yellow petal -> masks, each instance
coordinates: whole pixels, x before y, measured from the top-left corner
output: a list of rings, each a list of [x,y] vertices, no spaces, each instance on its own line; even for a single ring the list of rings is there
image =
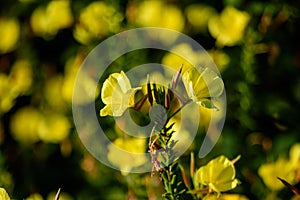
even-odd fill
[[[4,188],[0,188],[0,199],[3,200],[10,200],[10,198],[8,194]]]
[[[100,116],[105,116],[110,115],[108,116],[113,116],[111,105],[110,103],[110,105],[106,105],[105,107],[100,110]]]
[[[108,115],[113,116],[120,116],[124,113],[127,108],[134,106],[134,97],[135,93],[141,88],[131,88],[131,85],[129,80],[126,75],[122,70],[120,73],[114,73],[109,76],[105,81],[103,84],[102,88],[101,93],[102,102],[107,105],[102,109],[100,111],[100,116],[104,116]]]
[[[196,187],[199,183],[205,185],[206,185],[216,192],[220,193],[221,192],[225,191],[230,190],[236,187],[239,182],[235,177],[235,170],[234,166],[230,160],[224,156],[220,156],[215,159],[211,160],[207,165],[202,167],[197,170],[195,178],[195,183]]]
[[[292,163],[290,162],[286,159],[282,157],[281,157],[276,161],[274,162],[266,163],[260,166],[258,173],[263,180],[266,186],[270,189],[274,191],[275,191],[282,189],[285,186],[276,178],[279,177],[281,178],[292,184],[294,183],[294,172]]]
[[[186,88],[188,94],[191,99],[196,102],[200,102],[201,100],[205,98],[216,97],[220,96],[223,92],[224,88],[224,85],[222,79],[212,70],[208,68],[204,68],[200,67],[197,71],[197,69],[193,67],[189,69],[183,74],[183,82]]]

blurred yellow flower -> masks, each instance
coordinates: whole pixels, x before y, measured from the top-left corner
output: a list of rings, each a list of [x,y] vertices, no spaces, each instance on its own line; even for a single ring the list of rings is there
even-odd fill
[[[26,107],[19,109],[12,117],[10,123],[10,128],[14,139],[21,143],[27,144],[31,144],[35,142],[39,141],[39,135],[38,131],[40,122],[42,121],[44,117],[43,116],[40,111],[32,107]]]
[[[132,20],[137,24],[140,26],[147,27],[158,27],[172,29],[178,31],[182,31],[184,27],[185,23],[184,21],[184,17],[181,11],[177,6],[170,4],[168,4],[162,1],[156,0],[150,0],[148,1],[141,1],[141,3],[137,6],[136,15],[129,19],[127,20]]]
[[[300,143],[297,143],[293,145],[290,150],[289,154],[291,163],[297,170],[297,167],[300,171]]]
[[[292,166],[294,167],[295,171],[295,181],[298,182],[300,181],[300,143],[297,143],[293,145],[290,150],[290,161]]]
[[[61,0],[59,1],[53,0],[49,2],[49,4],[45,7],[46,6],[41,6],[35,9],[32,14],[30,21],[33,32],[38,36],[40,36],[46,39],[50,39],[57,34],[57,32],[61,29],[66,28],[71,26],[73,22],[73,17],[72,12],[70,6],[70,1],[66,0]]]
[[[196,68],[192,67],[187,70],[187,71],[183,73],[182,79],[186,89],[188,96],[195,102],[203,106],[203,102],[208,98],[215,97],[219,97],[223,92],[224,88],[224,84],[222,80],[219,76],[217,76],[219,75],[209,68],[198,67],[198,71]]]
[[[4,188],[0,188],[0,199],[3,200],[10,200],[10,198],[8,194]]]
[[[99,94],[100,89],[97,86],[97,82],[87,74],[83,74],[85,73],[83,72],[80,73],[80,77],[81,83],[76,85],[78,86],[75,89],[74,86],[77,74],[85,57],[84,54],[80,53],[78,54],[77,54],[75,58],[71,57],[73,58],[68,59],[65,65],[64,76],[65,74],[63,81],[61,91],[62,89],[62,96],[64,100],[70,103],[81,104],[85,104],[95,100],[95,99]],[[81,96],[77,95],[76,98],[72,99],[73,97],[74,89],[78,90],[75,92],[82,94]],[[92,88],[96,88],[96,91],[90,89]]]
[[[245,29],[250,19],[250,15],[246,12],[240,11],[232,7],[229,6],[225,8],[219,16],[212,17],[209,21],[208,24],[209,31],[214,38],[216,38],[216,45],[221,47],[224,46],[232,46],[238,43],[243,38]]]
[[[41,194],[37,193],[34,193],[32,194],[28,197],[24,200],[43,200],[43,198]]]
[[[63,98],[63,94],[62,87],[64,82],[64,77],[60,75],[57,75],[53,77],[46,81],[46,84],[44,90],[45,99],[46,99],[48,104],[53,108],[56,110],[65,111],[67,106],[66,107],[66,102]]]
[[[32,84],[33,78],[33,74],[31,66],[31,63],[27,60],[17,60],[12,67],[9,77],[10,84],[11,88],[11,91],[19,95],[22,94],[26,94],[30,88],[30,87]]]
[[[261,165],[259,169],[258,168],[258,173],[263,180],[266,186],[270,189],[276,191],[281,189],[285,186],[276,178],[279,177],[285,180],[290,183],[294,183],[294,173],[293,166],[290,161],[282,157],[280,157],[276,162],[272,162]]]
[[[14,99],[15,101],[16,95],[14,94],[12,94],[10,89],[11,87],[9,80],[9,78],[6,74],[0,73],[0,114],[7,112],[14,104]]]
[[[196,188],[200,184],[207,186],[212,190],[218,193],[225,191],[227,191],[235,188],[239,183],[238,179],[235,178],[235,169],[234,165],[229,159],[222,155],[210,161],[207,165],[203,166],[197,170],[195,175],[194,177],[194,181]]]
[[[77,23],[73,34],[76,40],[83,44],[88,44],[96,40],[98,40],[110,34],[117,33],[120,29],[121,23],[123,19],[123,15],[114,8],[113,6],[109,5],[102,1],[97,1],[90,4],[82,10],[80,14],[78,23]]]
[[[216,65],[219,71],[222,73],[226,67],[229,62],[230,62],[230,58],[227,54],[220,50],[209,50],[208,53],[211,57]]]
[[[144,153],[146,153],[146,139],[142,138],[128,138],[124,139],[120,138],[117,138],[113,143],[108,146],[108,160],[114,165],[120,168],[122,172],[123,175],[126,175],[132,168],[140,166],[146,162],[147,162],[147,158]],[[126,150],[126,153],[122,152]]]
[[[42,141],[47,142],[58,143],[65,139],[69,134],[71,125],[70,124],[69,120],[63,114],[57,113],[48,113],[46,114],[45,115],[44,120],[40,122],[38,129],[39,133],[39,137]]]
[[[4,18],[0,18],[0,36],[1,40],[0,45],[0,54],[7,53],[15,49],[18,41],[19,40],[20,30],[20,26],[18,20],[16,19],[10,18],[12,19]]]
[[[106,115],[115,116],[120,116],[124,113],[127,108],[134,106],[134,94],[135,94],[137,90],[142,89],[140,88],[131,88],[131,85],[129,80],[126,75],[122,70],[120,73],[116,73],[110,74],[110,75],[105,81],[103,84],[101,92],[101,97],[104,104],[106,104],[105,107],[100,110],[100,116],[108,116]]]
[[[206,32],[207,28],[208,20],[213,17],[217,15],[217,11],[212,7],[204,4],[192,4],[185,8],[185,14],[187,17],[188,22],[193,26],[191,27],[197,31]]]
[[[203,198],[203,200],[248,200],[248,198],[242,195],[236,194],[224,194],[220,195],[209,195]]]
[[[0,184],[4,189],[5,187],[8,191],[12,191],[14,186],[14,180],[12,175],[7,171],[3,169],[0,169]]]
[[[68,136],[70,129],[71,125],[67,118],[63,115],[59,113],[47,113],[40,111],[35,108],[31,107],[25,107],[18,110],[13,116],[10,122],[10,127],[12,134],[13,138],[19,142],[25,144],[31,144],[41,140],[45,142],[51,142],[56,143],[60,142]]]
[[[0,73],[0,114],[3,113],[7,112],[14,104],[15,99],[20,95],[26,94],[29,90],[32,84],[32,80],[33,78],[31,66],[28,60],[17,60],[13,65],[9,75],[3,74],[5,73]]]
[[[62,91],[63,99],[67,101],[68,102],[72,102],[73,86],[74,88],[75,79],[78,71],[84,59],[84,57],[80,54],[79,54],[74,58],[69,58],[66,62],[64,70],[64,78],[62,87]]]
[[[183,65],[183,71],[188,68],[192,67],[193,66],[192,63],[198,63],[199,61],[200,54],[194,51],[190,45],[185,43],[183,43],[176,46],[169,52],[164,56],[162,60],[162,64],[167,65],[165,66],[171,67],[177,71],[179,70],[181,65]],[[173,52],[180,53],[180,56],[174,53],[170,53]]]
[[[212,60],[216,65],[218,67],[219,71],[223,71],[230,60],[229,56],[222,51],[220,50],[211,50],[207,51],[207,53],[203,51],[194,51],[190,45],[186,43],[182,43],[172,48],[170,52],[166,53],[162,60],[162,64],[171,67],[177,71],[178,71],[181,65],[183,65],[183,72],[187,69],[192,67],[194,65],[200,65],[204,66],[207,65],[211,65]]]

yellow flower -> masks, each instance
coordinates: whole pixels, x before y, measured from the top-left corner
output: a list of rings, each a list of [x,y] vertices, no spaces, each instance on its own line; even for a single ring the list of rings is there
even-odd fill
[[[85,55],[81,53],[78,53],[75,58],[71,58],[66,61],[64,73],[65,74],[63,82],[61,87],[62,93],[62,98],[66,101],[70,103],[80,104],[80,105],[88,103],[95,100],[95,99],[99,94],[99,89],[97,86],[97,82],[90,77],[87,73],[83,72],[80,73],[80,84],[75,85],[77,86],[76,89],[75,86],[74,86],[77,74],[82,63],[84,59]],[[81,95],[76,95],[76,98],[72,99],[73,95],[75,88],[77,93]],[[91,88],[96,88],[96,91],[89,89]]]
[[[216,42],[217,46],[232,46],[238,43],[243,37],[244,31],[250,19],[250,17],[248,13],[241,11],[229,6],[224,9],[220,15],[220,16],[213,17],[209,20],[208,25],[209,31],[214,38],[216,38]]]
[[[223,194],[219,196],[217,195],[210,195],[206,196],[203,200],[247,200],[249,199],[245,197],[245,196],[237,194]]]
[[[114,73],[109,76],[105,81],[103,84],[101,92],[101,96],[103,103],[107,105],[102,109],[100,111],[100,116],[108,116],[106,115],[115,116],[120,116],[124,113],[127,108],[134,106],[134,95],[136,91],[140,89],[141,88],[131,88],[131,85],[129,80],[126,75],[122,70],[121,73]]]
[[[10,126],[12,134],[15,140],[21,143],[26,144],[31,144],[40,140],[42,140],[45,142],[51,142],[56,143],[61,141],[67,137],[69,133],[70,123],[67,118],[63,115],[58,113],[48,113],[46,114],[32,107],[25,107],[18,110],[11,120]]]
[[[297,168],[300,169],[300,143],[297,143],[293,145],[290,150],[290,160],[292,165],[297,169]]]
[[[229,159],[224,156],[220,156],[212,160],[205,166],[203,166],[197,170],[194,180],[196,188],[197,187],[199,183],[200,184],[207,186],[212,190],[218,193],[225,191],[227,191],[235,188],[239,183],[239,182],[235,177],[235,168],[233,164]]]
[[[142,138],[126,138],[128,139],[117,138],[113,143],[108,146],[108,160],[114,165],[120,168],[124,176],[125,175],[132,169],[132,168],[140,166],[146,162],[147,161],[147,157],[145,156],[146,144],[146,139]],[[126,151],[125,153],[123,152]]]
[[[299,182],[300,180],[300,143],[297,143],[293,145],[290,150],[290,161],[292,166],[294,167],[295,171],[295,181]]]
[[[186,68],[191,68],[193,65],[194,64],[199,62],[200,54],[194,51],[190,45],[185,43],[183,43],[176,46],[168,53],[163,57],[162,63],[167,66],[170,67],[171,67],[177,71],[178,71],[181,65],[184,65],[183,70],[188,69]],[[180,52],[180,56],[174,53],[170,53],[173,52]]]
[[[4,188],[0,188],[0,199],[3,200],[10,200],[10,198],[8,194]]]
[[[258,171],[258,173],[263,180],[266,186],[272,190],[276,191],[281,189],[285,186],[276,178],[279,177],[285,180],[290,183],[294,183],[294,173],[292,164],[286,159],[282,157],[280,157],[276,162],[272,162],[261,165]]]
[[[194,65],[198,65],[202,66],[207,64],[208,66],[210,63],[212,59],[216,65],[217,66],[219,71],[223,71],[226,66],[229,62],[230,60],[229,56],[220,50],[211,50],[207,51],[208,55],[202,51],[195,51],[189,44],[185,43],[180,43],[182,44],[177,45],[169,52],[163,57],[162,62],[165,65],[171,67],[177,71],[178,71],[181,65],[183,66],[183,72],[187,69],[192,67]],[[175,54],[178,53],[179,55]]]
[[[208,53],[211,57],[215,63],[218,68],[218,70],[222,73],[226,67],[229,62],[230,62],[230,58],[227,54],[220,50],[209,50]]]
[[[53,0],[46,6],[48,7],[41,6],[34,10],[31,17],[30,21],[33,31],[36,35],[44,37],[46,39],[48,39],[56,35],[59,30],[71,26],[73,22],[73,17],[70,6],[70,2],[68,0],[64,0],[58,1]]]
[[[217,76],[219,75],[209,68],[205,68],[199,67],[198,71],[197,69],[193,67],[191,68],[190,68],[183,74],[182,79],[186,89],[188,96],[195,102],[201,105],[205,104],[205,100],[212,97],[219,97],[223,92],[224,88],[224,84],[222,80],[219,76]]]
[[[11,86],[9,81],[9,77],[6,74],[0,73],[0,114],[7,112],[14,104],[14,101],[16,97],[16,95],[11,93]]]
[[[0,184],[4,189],[5,187],[8,191],[12,191],[14,186],[14,181],[13,177],[9,172],[4,170],[5,169],[0,169]]]
[[[69,120],[63,114],[57,113],[48,113],[44,118],[39,124],[38,129],[39,137],[42,141],[47,142],[58,143],[65,139],[69,134],[70,128],[71,126]]]
[[[15,62],[10,73],[9,79],[10,78],[11,91],[19,95],[19,94],[23,94],[27,92],[32,84],[33,76],[31,65],[31,63],[27,60],[19,60]]]
[[[32,83],[32,70],[30,64],[27,60],[19,60],[14,63],[14,64],[9,75],[4,74],[0,72],[0,113],[4,113],[10,109],[14,104],[15,99],[20,95],[25,94],[28,92]]]
[[[119,12],[112,6],[108,5],[102,1],[96,1],[87,6],[80,14],[79,18],[79,22],[77,23],[73,34],[76,40],[83,44],[89,44],[95,40],[100,39],[112,33],[115,33],[119,31],[123,17],[123,15]]]
[[[41,194],[37,193],[34,193],[32,194],[28,197],[24,200],[43,200],[43,198]]]
[[[21,143],[28,144],[30,144],[39,141],[39,137],[38,130],[40,122],[44,119],[44,116],[36,109],[32,107],[26,107],[19,109],[14,115],[11,120],[10,125],[11,132],[14,139]]]
[[[132,21],[133,19],[138,25],[148,27],[158,27],[172,29],[178,31],[182,31],[184,27],[184,19],[183,15],[181,11],[177,6],[170,4],[165,3],[162,1],[155,0],[151,0],[149,1],[142,1],[138,6],[136,12],[136,16],[132,17]]]
[[[0,45],[0,54],[9,52],[15,49],[16,46],[19,38],[20,32],[20,27],[19,22],[15,19],[10,19],[0,18],[0,36],[1,40]]]
[[[205,31],[207,30],[207,26],[209,19],[217,15],[217,11],[212,7],[204,4],[191,4],[193,5],[189,5],[185,10],[185,13],[188,21],[196,31]]]
[[[63,78],[61,75],[57,75],[53,77],[46,81],[46,84],[44,90],[44,95],[47,102],[50,106],[57,110],[64,111],[65,111],[67,107],[66,103],[63,98],[62,88],[63,84]]]

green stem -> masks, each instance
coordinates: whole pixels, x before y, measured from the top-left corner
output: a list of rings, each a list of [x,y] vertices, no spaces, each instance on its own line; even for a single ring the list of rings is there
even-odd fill
[[[182,106],[179,108],[173,113],[168,117],[165,124],[167,124],[171,118],[175,116],[180,110],[181,112],[181,108],[182,110],[186,105],[192,101],[193,100],[189,100],[185,102],[184,102]]]

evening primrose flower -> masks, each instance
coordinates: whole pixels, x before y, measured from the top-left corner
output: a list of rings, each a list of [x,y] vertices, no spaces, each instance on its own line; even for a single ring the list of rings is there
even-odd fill
[[[199,61],[200,56],[199,52],[195,52],[190,45],[186,43],[181,43],[183,44],[176,45],[173,49],[172,47],[171,52],[169,52],[163,57],[162,62],[164,65],[169,66],[178,71],[180,67],[180,65],[184,66],[183,70],[187,69],[185,68],[191,68],[193,65],[190,63],[198,63]],[[173,52],[180,52],[180,56],[174,53],[170,53]]]
[[[10,198],[8,194],[4,188],[0,188],[0,199],[3,200],[10,200]]]
[[[119,167],[122,172],[123,175],[126,175],[133,168],[138,167],[142,165],[146,162],[147,162],[147,158],[145,154],[146,144],[146,139],[142,138],[127,138],[125,139],[121,138],[117,138],[115,141],[108,146],[108,160],[114,165],[118,167]],[[126,151],[126,153],[123,152]]]
[[[236,172],[235,173],[235,168],[233,162],[229,160],[229,159],[222,155],[210,161],[207,165],[203,166],[197,170],[194,178],[194,182],[196,187],[200,184],[207,186],[212,190],[220,194],[220,192],[227,191],[235,188],[239,183],[238,179],[235,178]]]
[[[218,68],[218,69],[220,72],[224,71],[224,70],[230,61],[230,57],[224,52],[220,50],[209,50],[208,53],[211,57]]]
[[[71,26],[73,22],[73,17],[70,6],[70,1],[66,0],[62,0],[64,1],[50,1],[50,2],[46,7],[42,6],[39,7],[34,10],[31,17],[30,22],[33,31],[36,35],[44,37],[46,39],[48,39],[56,35],[59,30]]]
[[[184,27],[184,17],[181,11],[177,6],[169,4],[167,4],[162,1],[155,0],[152,0],[148,1],[143,1],[137,6],[136,15],[131,18],[129,16],[128,20],[134,20],[138,25],[148,27],[158,27],[172,29],[178,31],[182,31]]]
[[[17,97],[21,95],[26,94],[28,93],[32,84],[33,75],[31,67],[30,62],[26,60],[17,60],[13,65],[9,75],[2,73],[0,73],[0,114],[3,113],[7,112],[14,104]]]
[[[19,109],[12,117],[12,118],[10,122],[10,127],[13,138],[17,141],[24,144],[31,144],[36,142],[39,141],[39,126],[42,120],[44,120],[44,117],[40,111],[35,108],[31,107],[26,107]]]
[[[47,142],[58,143],[65,139],[69,134],[71,125],[67,117],[60,113],[47,113],[47,117],[46,115],[43,120],[39,123],[38,130],[39,137],[42,141]]]
[[[16,97],[16,95],[11,93],[10,87],[11,87],[9,80],[9,78],[6,74],[2,73],[0,73],[0,114],[7,112],[14,104],[14,101]]]
[[[203,200],[248,200],[248,198],[242,195],[236,194],[224,194],[220,196],[216,195],[209,195],[203,198]]]
[[[207,30],[207,26],[209,19],[217,15],[217,11],[212,7],[204,4],[191,4],[185,9],[185,13],[187,17],[188,22],[193,26],[191,27],[197,31],[201,31],[206,32]]]
[[[43,198],[41,194],[37,193],[34,193],[32,194],[28,197],[24,200],[43,200]]]
[[[125,73],[122,71],[119,73],[114,73],[109,76],[105,81],[103,84],[101,92],[101,97],[104,104],[107,104],[104,108],[100,110],[100,116],[108,116],[106,115],[115,116],[120,116],[124,113],[127,108],[134,106],[134,94],[135,94],[137,90],[142,89],[140,88],[131,88],[131,85],[129,80]]]
[[[100,39],[110,34],[118,32],[120,28],[123,17],[122,13],[118,12],[113,6],[109,5],[102,1],[93,2],[83,9],[80,14],[78,23],[76,25],[73,35],[77,41],[83,44],[88,44],[98,39]]]
[[[20,27],[19,23],[16,19],[10,18],[12,19],[0,18],[0,36],[1,40],[0,45],[0,54],[5,53],[7,53],[15,49],[16,46],[19,39],[20,31]]]
[[[229,6],[224,9],[220,15],[220,16],[213,17],[209,20],[208,25],[209,31],[214,38],[216,38],[216,45],[219,46],[232,46],[238,43],[243,37],[245,29],[250,19],[250,15],[246,12],[240,11],[232,7]]]
[[[11,87],[11,92],[12,92],[19,95],[24,94],[26,94],[30,88],[32,84],[33,80],[33,74],[31,64],[28,60],[19,59],[21,60],[17,60],[12,67],[9,77],[9,79]]]
[[[263,180],[263,181],[268,188],[274,191],[277,191],[283,188],[285,186],[276,178],[279,177],[285,180],[290,183],[294,183],[294,172],[292,163],[287,160],[286,158],[280,157],[277,161],[268,163],[261,165],[258,171],[258,173]]]
[[[294,167],[300,171],[300,143],[297,143],[293,145],[290,150],[289,154],[291,163]]]
[[[198,67],[198,71],[196,68],[192,67],[193,68],[190,68],[183,74],[182,79],[188,95],[192,100],[198,104],[207,107],[211,107],[207,105],[206,104],[206,100],[213,97],[219,97],[223,92],[224,88],[224,84],[222,80],[219,76],[217,76],[219,75],[209,68]]]

